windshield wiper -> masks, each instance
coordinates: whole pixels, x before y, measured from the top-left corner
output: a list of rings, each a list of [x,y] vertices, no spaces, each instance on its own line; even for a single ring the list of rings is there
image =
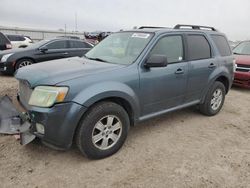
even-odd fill
[[[238,55],[245,55],[240,53],[235,52],[233,52],[233,54]]]
[[[85,56],[87,59],[98,61],[103,62],[108,62],[106,60],[99,58],[92,58]]]

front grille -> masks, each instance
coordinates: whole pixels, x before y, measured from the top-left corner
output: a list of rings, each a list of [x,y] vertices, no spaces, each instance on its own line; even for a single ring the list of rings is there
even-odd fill
[[[236,71],[243,72],[250,72],[250,65],[237,64],[237,66]]]
[[[28,104],[29,100],[33,90],[30,87],[29,83],[27,81],[21,80],[19,82],[19,97],[20,101],[24,107],[28,108],[29,105]]]
[[[250,65],[238,64],[237,65],[238,67],[247,68],[249,68],[250,70]]]

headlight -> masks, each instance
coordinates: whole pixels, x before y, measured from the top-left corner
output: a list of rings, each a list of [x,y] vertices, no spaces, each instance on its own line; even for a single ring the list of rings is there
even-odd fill
[[[13,53],[8,54],[4,55],[3,55],[1,59],[1,62],[6,62],[11,55],[13,55]]]
[[[43,86],[37,86],[32,93],[29,101],[29,105],[41,107],[50,107],[56,103],[61,102],[63,102],[68,92],[68,88],[66,87],[61,87]]]
[[[233,61],[234,70],[232,71],[236,72],[237,67],[236,60]]]

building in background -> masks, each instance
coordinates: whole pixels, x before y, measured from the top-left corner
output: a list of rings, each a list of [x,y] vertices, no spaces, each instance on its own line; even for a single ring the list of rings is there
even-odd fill
[[[29,36],[32,40],[36,42],[44,39],[57,37],[62,36],[75,36],[80,38],[81,39],[85,39],[85,37],[84,32],[66,32],[62,30],[57,31],[49,30],[30,29],[25,28],[9,27],[0,26],[0,32],[1,32],[5,34],[11,34],[18,35]]]

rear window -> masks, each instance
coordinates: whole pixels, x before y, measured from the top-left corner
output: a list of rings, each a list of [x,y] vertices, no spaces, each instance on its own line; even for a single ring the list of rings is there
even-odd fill
[[[207,59],[211,58],[211,48],[206,38],[202,35],[189,35],[187,36],[188,48],[189,60],[196,60]]]
[[[231,50],[226,38],[224,36],[218,35],[212,35],[212,39],[214,42],[217,48],[218,49],[221,56],[230,56],[232,54],[231,51]]]
[[[9,44],[10,43],[6,36],[4,34],[0,33],[0,44]]]

